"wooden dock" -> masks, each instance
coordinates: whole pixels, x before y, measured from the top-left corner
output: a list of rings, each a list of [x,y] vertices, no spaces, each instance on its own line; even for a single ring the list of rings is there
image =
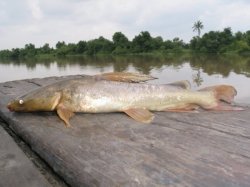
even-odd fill
[[[71,120],[72,127],[67,129],[54,112],[18,113],[9,112],[6,107],[8,101],[33,89],[69,77],[49,77],[51,78],[25,80],[8,82],[0,84],[0,116],[9,126],[20,137],[53,168],[56,173],[71,186],[146,186],[150,187],[157,186],[200,186],[204,187],[219,186],[232,187],[237,186],[250,187],[250,107],[245,107],[246,111],[234,112],[212,112],[202,111],[198,113],[178,113],[156,112],[153,123],[147,125],[136,122],[125,115],[121,113],[95,114],[76,114]]]

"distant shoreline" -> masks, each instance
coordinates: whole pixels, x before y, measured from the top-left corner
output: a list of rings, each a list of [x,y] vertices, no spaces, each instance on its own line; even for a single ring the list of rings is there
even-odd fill
[[[17,58],[0,56],[0,60],[12,60],[16,61],[21,60],[38,60],[51,59],[72,58],[96,58],[94,57],[103,58],[109,57],[120,58],[125,58],[142,57],[165,58],[170,58],[186,56],[190,57],[193,56],[221,56],[228,57],[232,56],[245,57],[250,57],[250,53],[239,54],[235,52],[229,52],[221,54],[213,53],[208,53],[196,52],[189,50],[182,50],[184,51],[174,52],[170,51],[166,52],[157,51],[153,52],[141,53],[137,53],[117,54],[112,54],[100,53],[92,55],[84,54],[67,54],[63,55],[49,54],[38,54],[33,56],[29,56],[19,57]]]
[[[153,55],[157,56],[162,55],[197,54],[217,54],[250,56],[250,31],[232,33],[230,26],[222,31],[211,31],[202,35],[194,36],[189,43],[186,43],[181,39],[177,37],[171,40],[163,40],[162,36],[152,37],[148,31],[142,31],[130,41],[123,33],[117,32],[113,34],[112,41],[100,36],[99,38],[87,41],[80,41],[77,43],[66,43],[63,41],[58,41],[55,48],[51,47],[46,43],[41,47],[35,47],[35,45],[31,43],[27,44],[22,48],[5,49],[0,51],[0,59],[17,59],[44,58],[74,56],[82,56],[111,55]]]

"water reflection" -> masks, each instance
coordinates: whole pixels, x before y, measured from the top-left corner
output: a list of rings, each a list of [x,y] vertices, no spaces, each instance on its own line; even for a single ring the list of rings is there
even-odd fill
[[[134,67],[136,71],[146,74],[150,74],[152,70],[160,69],[167,66],[171,66],[177,69],[182,67],[183,64],[188,62],[192,68],[192,69],[197,70],[197,81],[201,81],[200,72],[201,70],[209,75],[218,74],[222,75],[223,77],[227,77],[231,72],[235,72],[237,74],[242,74],[250,78],[250,57],[229,56],[215,56],[195,55],[193,56],[173,56],[169,57],[161,56],[156,57],[154,56],[123,56],[119,57],[113,56],[83,57],[73,57],[54,59],[32,60],[0,61],[0,64],[10,65],[17,66],[21,66],[25,65],[29,70],[35,70],[37,66],[41,65],[49,69],[52,64],[56,63],[59,69],[64,70],[70,66],[77,66],[82,67],[91,66],[95,68],[99,68],[112,67],[113,71],[127,71],[130,66]]]
[[[95,74],[103,72],[118,71],[118,72],[127,71],[138,72],[146,74],[150,74],[159,78],[153,83],[164,83],[184,79],[191,81],[193,89],[197,89],[201,86],[206,86],[214,84],[233,84],[239,91],[239,98],[245,102],[250,103],[250,57],[229,56],[215,56],[211,55],[207,56],[194,56],[186,55],[177,56],[173,55],[168,57],[164,56],[149,56],[108,56],[86,57],[74,57],[36,60],[0,61],[0,82],[37,77],[62,76],[76,74]]]
[[[220,74],[225,77],[227,77],[228,76],[230,72],[234,72],[237,74],[243,74],[247,76],[248,77],[250,77],[250,58],[245,57],[233,56],[228,57],[227,55],[226,57],[220,56],[194,56],[196,57],[191,57],[189,63],[190,61],[191,66],[195,68],[200,68],[206,73],[209,75],[216,74]]]
[[[201,76],[201,72],[199,68],[197,72],[198,73],[193,74],[193,81],[197,86],[197,87],[201,86],[203,81],[204,81],[202,77]]]

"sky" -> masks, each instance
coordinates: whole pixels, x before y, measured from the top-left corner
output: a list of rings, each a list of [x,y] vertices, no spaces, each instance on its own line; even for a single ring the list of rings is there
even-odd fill
[[[112,36],[115,32],[122,32],[131,40],[142,31],[149,31],[152,37],[162,36],[164,40],[171,39],[178,37],[187,42],[197,33],[193,32],[192,25],[199,20],[203,23],[204,27],[201,34],[213,30],[222,30],[227,27],[231,27],[233,32],[250,30],[250,0],[176,0],[172,1],[162,0],[70,0],[0,0],[0,50],[4,49],[23,48],[25,44],[31,43],[38,47],[40,47],[47,43],[53,48],[58,41],[64,41],[67,43],[76,43],[81,40],[87,41],[102,36],[111,40]]]

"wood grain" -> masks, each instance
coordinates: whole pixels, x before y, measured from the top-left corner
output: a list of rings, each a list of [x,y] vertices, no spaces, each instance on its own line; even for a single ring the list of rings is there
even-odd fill
[[[152,124],[141,124],[120,113],[98,114],[87,114],[79,113],[71,119],[72,128],[65,128],[62,122],[54,112],[26,113],[11,113],[6,108],[6,104],[13,98],[35,88],[66,78],[75,78],[73,76],[60,78],[55,77],[8,82],[0,84],[0,115],[18,135],[22,137],[50,166],[72,186],[171,186],[201,186],[205,187],[218,186],[250,186],[250,110],[247,106],[245,111],[235,112],[215,112],[201,111],[197,113],[177,113],[159,112],[155,113],[155,118]]]

